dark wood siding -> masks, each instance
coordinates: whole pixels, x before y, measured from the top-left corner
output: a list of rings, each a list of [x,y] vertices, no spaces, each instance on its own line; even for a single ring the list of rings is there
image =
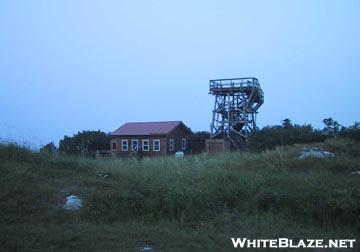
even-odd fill
[[[142,151],[143,157],[150,156],[159,156],[169,154],[171,155],[178,151],[182,151],[182,139],[186,139],[186,150],[184,150],[185,153],[188,149],[189,131],[181,125],[179,125],[167,135],[163,135],[139,136],[117,136],[113,139],[112,139],[110,143],[112,155],[114,157],[126,157],[132,155],[132,146],[131,141],[135,139],[139,141],[140,146],[142,146],[142,140],[147,139],[149,140],[149,151]],[[160,140],[160,151],[153,151],[153,142],[156,138]],[[128,151],[122,151],[121,140],[128,140]],[[174,150],[172,151],[169,150],[169,139],[174,139]],[[116,146],[116,149],[113,149],[114,142]]]
[[[169,154],[173,154],[178,151],[183,151],[182,148],[182,139],[186,139],[186,150],[185,148],[184,152],[187,152],[188,148],[189,133],[180,126],[178,126],[171,132],[167,136],[167,146],[168,144],[167,153]],[[169,143],[170,139],[174,139],[174,150],[172,151],[169,150]]]
[[[154,156],[165,155],[167,146],[166,145],[166,137],[164,136],[119,136],[111,140],[111,151],[113,156],[125,157],[131,155],[133,151],[132,150],[132,140],[138,140],[139,145],[142,146],[143,139],[144,140],[149,140],[149,151],[142,151],[143,156]],[[155,140],[160,140],[160,151],[154,151],[153,145],[154,141]],[[121,144],[122,140],[128,140],[128,151],[122,151],[122,146]],[[117,144],[116,145],[116,149],[113,149],[113,143]]]

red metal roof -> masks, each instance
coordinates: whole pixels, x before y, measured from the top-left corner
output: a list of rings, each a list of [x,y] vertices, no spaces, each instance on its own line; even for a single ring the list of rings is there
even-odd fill
[[[166,135],[172,131],[175,128],[180,125],[184,125],[186,129],[187,129],[185,125],[180,121],[166,121],[162,122],[132,122],[126,123],[119,128],[110,134],[115,135]]]

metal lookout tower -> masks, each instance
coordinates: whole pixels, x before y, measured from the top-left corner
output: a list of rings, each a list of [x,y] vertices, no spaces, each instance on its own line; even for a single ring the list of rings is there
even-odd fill
[[[248,137],[256,128],[256,117],[257,111],[264,101],[264,96],[258,80],[253,77],[249,77],[245,78],[219,79],[209,81],[209,93],[215,96],[215,103],[212,115],[211,130],[211,139],[228,139],[234,148],[238,148],[244,145]]]

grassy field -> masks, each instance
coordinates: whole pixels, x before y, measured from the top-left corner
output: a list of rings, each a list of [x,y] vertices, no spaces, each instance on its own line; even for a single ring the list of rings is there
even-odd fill
[[[138,251],[147,244],[160,251],[234,251],[230,237],[269,238],[283,237],[292,238],[356,239],[360,237],[360,176],[350,175],[354,171],[360,170],[360,144],[342,139],[313,145],[335,153],[336,158],[319,160],[314,159],[298,160],[297,155],[303,146],[289,146],[257,154],[246,152],[235,152],[213,156],[199,155],[176,159],[172,157],[137,160],[95,160],[40,154],[12,145],[0,145],[0,251]],[[66,211],[62,208],[66,197],[73,194],[78,195],[85,203],[81,210],[73,212]]]

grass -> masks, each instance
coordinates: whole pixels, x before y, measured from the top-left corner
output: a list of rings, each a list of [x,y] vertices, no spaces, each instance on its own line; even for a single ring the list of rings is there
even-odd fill
[[[298,160],[297,154],[304,145],[286,146],[258,154],[246,152],[226,153],[214,156],[199,155],[178,159],[171,157],[145,159],[141,161],[131,160],[94,160],[62,156],[49,156],[33,152],[15,145],[0,145],[0,245],[0,251],[136,251],[148,244],[160,251],[233,251],[230,237],[265,238],[285,237],[294,239],[305,238],[357,239],[360,233],[360,177],[349,174],[360,169],[360,144],[347,139],[338,139],[312,145],[336,153],[336,158],[319,160],[314,159]],[[85,204],[79,212],[66,212],[62,207],[66,197],[72,194],[78,195]]]

